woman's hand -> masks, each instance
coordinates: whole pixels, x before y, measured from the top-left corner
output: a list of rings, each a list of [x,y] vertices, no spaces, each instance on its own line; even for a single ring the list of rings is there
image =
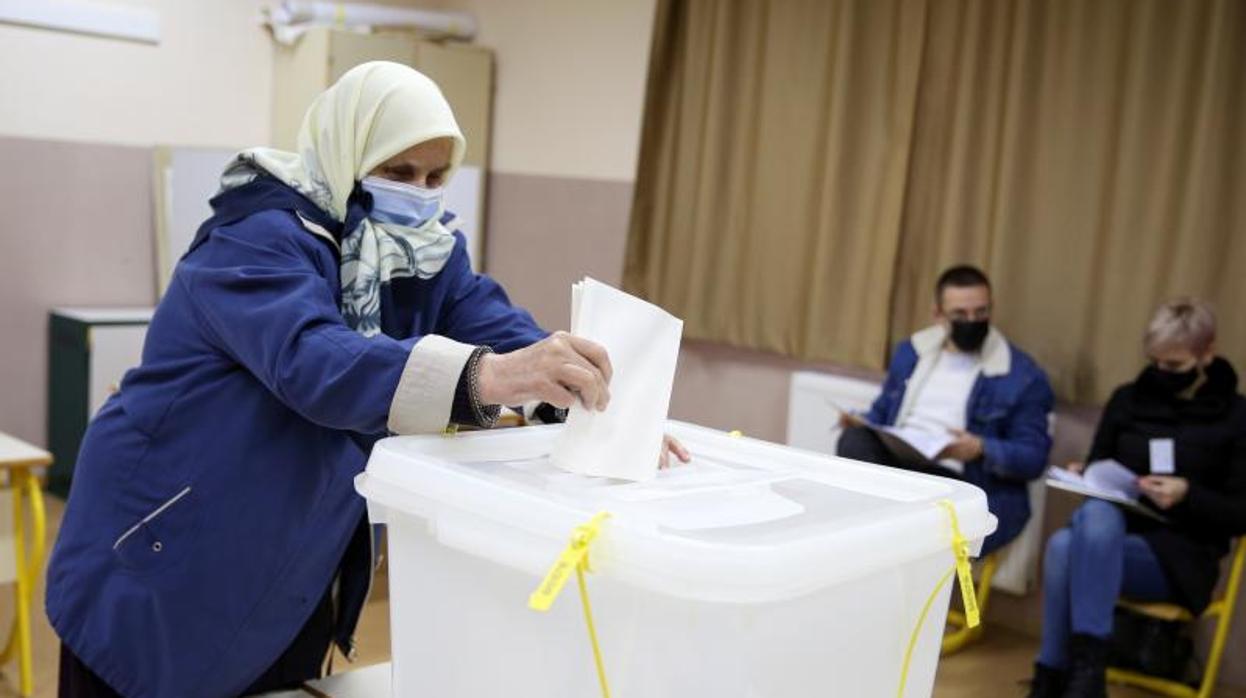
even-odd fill
[[[1188,493],[1189,483],[1185,477],[1149,475],[1139,478],[1139,486],[1142,492],[1162,510],[1167,510],[1184,500]]]
[[[669,435],[664,435],[663,442],[659,459],[659,469],[666,469],[670,467],[670,457],[672,454],[682,463],[688,463],[691,459],[691,454],[678,440]]]
[[[606,350],[596,343],[562,332],[557,332],[538,343],[506,354],[487,354],[481,358],[478,381],[481,400],[486,404],[517,405],[532,401],[546,402],[564,410],[579,400],[586,409],[604,410],[610,401],[608,385],[612,375],[612,368]]]

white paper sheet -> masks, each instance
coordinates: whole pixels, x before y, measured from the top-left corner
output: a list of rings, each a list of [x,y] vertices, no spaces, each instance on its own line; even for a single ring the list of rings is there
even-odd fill
[[[950,432],[937,433],[919,429],[879,425],[867,421],[862,424],[877,435],[884,445],[905,466],[942,467],[959,474],[964,472],[964,464],[948,459],[938,459],[939,454],[956,439]]]
[[[1139,502],[1138,476],[1122,464],[1114,460],[1099,460],[1089,464],[1082,475],[1054,466],[1048,469],[1047,485],[1052,487],[1120,504],[1136,512],[1160,521],[1168,521],[1165,517]]]
[[[1076,484],[1092,492],[1136,501],[1140,493],[1136,482],[1138,476],[1120,463],[1113,460],[1101,460],[1090,463],[1082,474],[1077,473],[1061,468],[1054,467],[1049,470],[1049,477],[1065,483]]]
[[[572,287],[572,334],[603,344],[609,354],[613,368],[610,405],[604,412],[590,411],[577,404],[571,408],[565,428],[556,443],[551,458],[560,467],[573,473],[638,481],[652,479],[656,474],[678,354],[683,323],[660,308],[590,278],[586,279]]]
[[[1108,459],[1091,462],[1087,466],[1083,476],[1086,483],[1099,489],[1135,499],[1141,494],[1137,482],[1139,476],[1118,461]]]
[[[903,440],[929,460],[934,461],[943,450],[954,441],[954,436],[949,433],[938,433],[919,429],[890,426],[881,428],[893,435]]]

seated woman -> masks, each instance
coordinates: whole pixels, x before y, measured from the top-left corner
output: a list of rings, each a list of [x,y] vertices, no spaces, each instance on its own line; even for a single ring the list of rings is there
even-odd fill
[[[1218,577],[1220,559],[1228,552],[1231,538],[1246,532],[1246,400],[1237,392],[1238,378],[1230,363],[1214,354],[1215,318],[1207,304],[1183,298],[1160,306],[1145,333],[1144,344],[1150,363],[1133,382],[1117,389],[1104,409],[1088,460],[1114,459],[1138,474],[1144,504],[1161,511],[1168,524],[1131,514],[1104,500],[1089,499],[1073,516],[1070,525],[1054,534],[1048,544],[1044,561],[1044,618],[1042,643],[1029,696],[1106,697],[1105,669],[1115,604],[1120,596],[1138,600],[1175,602],[1198,614],[1208,605]],[[1152,462],[1152,445],[1158,442],[1163,453],[1170,439],[1172,459],[1160,455]]]

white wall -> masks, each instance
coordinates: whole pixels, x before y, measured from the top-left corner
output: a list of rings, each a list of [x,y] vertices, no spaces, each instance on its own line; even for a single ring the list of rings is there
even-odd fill
[[[261,0],[130,0],[125,3],[158,9],[162,35],[159,46],[0,24],[0,108],[0,135],[47,139],[142,145],[157,143],[232,147],[267,143],[269,128],[272,42],[258,22]]]
[[[491,163],[495,172],[578,178],[634,181],[635,174],[655,0],[440,0],[429,5],[469,11],[477,17],[480,29],[477,42],[496,51],[496,82]]]
[[[48,139],[143,145],[158,143],[230,147],[267,143],[271,108],[271,41],[258,22],[260,8],[279,0],[105,0],[158,9],[163,41],[157,46],[0,24],[0,123],[0,135]],[[386,0],[387,4],[465,9],[477,15],[481,29],[478,42],[497,51],[497,76],[492,164],[496,172],[624,181],[634,180],[655,0]]]

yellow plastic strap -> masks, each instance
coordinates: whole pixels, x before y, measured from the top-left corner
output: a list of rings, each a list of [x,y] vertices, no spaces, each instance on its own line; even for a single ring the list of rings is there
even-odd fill
[[[584,573],[591,570],[588,554],[592,542],[598,537],[602,525],[609,516],[609,512],[600,512],[588,522],[576,527],[569,544],[549,571],[540,585],[529,597],[529,608],[541,612],[547,611],[558,597],[572,573],[576,574],[582,606],[603,698],[609,698],[610,694],[600,647],[595,628]]]
[[[335,13],[334,22],[339,27],[345,27],[346,13],[344,3],[338,2],[335,6]]]
[[[980,624],[980,610],[977,603],[969,558],[969,544],[961,532],[956,511],[951,501],[944,499],[938,503],[947,510],[950,518],[952,530],[952,545],[955,558],[956,571],[961,591],[967,626],[972,629]]]
[[[582,562],[576,569],[577,581],[588,633],[594,657],[595,666],[603,698],[610,698],[610,692],[605,672],[604,662],[596,632],[584,574],[587,564]]]
[[[459,430],[459,425],[456,423],[449,423],[443,432],[443,436],[447,437],[451,437],[456,436]]]
[[[969,546],[960,530],[955,508],[951,500],[939,500],[939,505],[946,509],[949,515],[952,529],[952,543],[955,560],[954,568],[945,573],[924,603],[906,648],[902,663],[897,694],[898,698],[904,697],[913,652],[930,609],[942,590],[952,578],[955,573],[958,577],[964,604],[966,621],[970,628],[980,624],[980,616],[974,589],[969,560]]]
[[[903,660],[899,679],[898,698],[904,697],[913,652],[926,618],[933,603],[943,588],[952,578],[954,570],[949,570],[941,579],[925,602],[906,648]]]
[[[573,572],[583,564],[585,570],[591,571],[588,561],[589,547],[599,534],[602,523],[610,516],[606,511],[596,514],[588,523],[575,527],[571,541],[551,568],[538,588],[529,598],[529,608],[538,611],[547,611],[561,592]]]

